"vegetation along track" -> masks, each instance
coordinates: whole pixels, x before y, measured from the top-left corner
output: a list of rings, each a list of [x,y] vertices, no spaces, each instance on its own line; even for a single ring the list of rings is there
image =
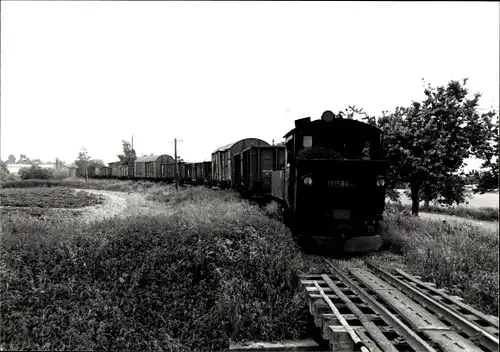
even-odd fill
[[[438,352],[499,351],[499,318],[486,315],[463,303],[460,298],[446,294],[444,290],[438,289],[431,283],[422,282],[419,278],[397,269],[390,273],[368,262],[366,269],[352,268],[345,272],[338,269],[328,259],[324,259],[327,263],[330,270],[330,275],[302,275],[301,285],[306,295],[310,313],[314,316],[315,325],[320,328],[323,339],[329,343],[330,351],[362,351],[366,352],[393,351],[434,351]]]

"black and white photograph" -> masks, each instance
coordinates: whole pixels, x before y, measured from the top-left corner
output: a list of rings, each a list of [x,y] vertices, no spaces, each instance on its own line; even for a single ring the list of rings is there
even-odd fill
[[[500,1],[275,1],[7,0],[1,2],[0,89],[0,351],[42,351],[303,352],[494,352],[499,350],[499,195]]]

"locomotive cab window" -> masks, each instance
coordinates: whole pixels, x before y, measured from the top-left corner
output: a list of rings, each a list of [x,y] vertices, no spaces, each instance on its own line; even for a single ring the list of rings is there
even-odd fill
[[[304,148],[308,148],[312,147],[313,143],[313,137],[311,136],[303,136],[303,146]]]

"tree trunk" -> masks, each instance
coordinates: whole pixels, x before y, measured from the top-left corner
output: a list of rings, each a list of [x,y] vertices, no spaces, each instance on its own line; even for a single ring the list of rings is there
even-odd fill
[[[410,186],[411,190],[412,210],[412,215],[418,216],[419,206],[419,186],[418,182],[411,182]]]
[[[429,211],[430,207],[430,201],[427,199],[425,199],[424,204],[424,209],[425,211]]]

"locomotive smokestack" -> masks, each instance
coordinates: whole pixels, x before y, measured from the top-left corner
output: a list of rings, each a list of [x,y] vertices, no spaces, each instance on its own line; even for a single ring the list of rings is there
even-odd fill
[[[307,118],[303,118],[301,119],[295,120],[295,126],[296,128],[302,125],[309,123],[311,121],[310,118],[311,117],[305,117]]]

